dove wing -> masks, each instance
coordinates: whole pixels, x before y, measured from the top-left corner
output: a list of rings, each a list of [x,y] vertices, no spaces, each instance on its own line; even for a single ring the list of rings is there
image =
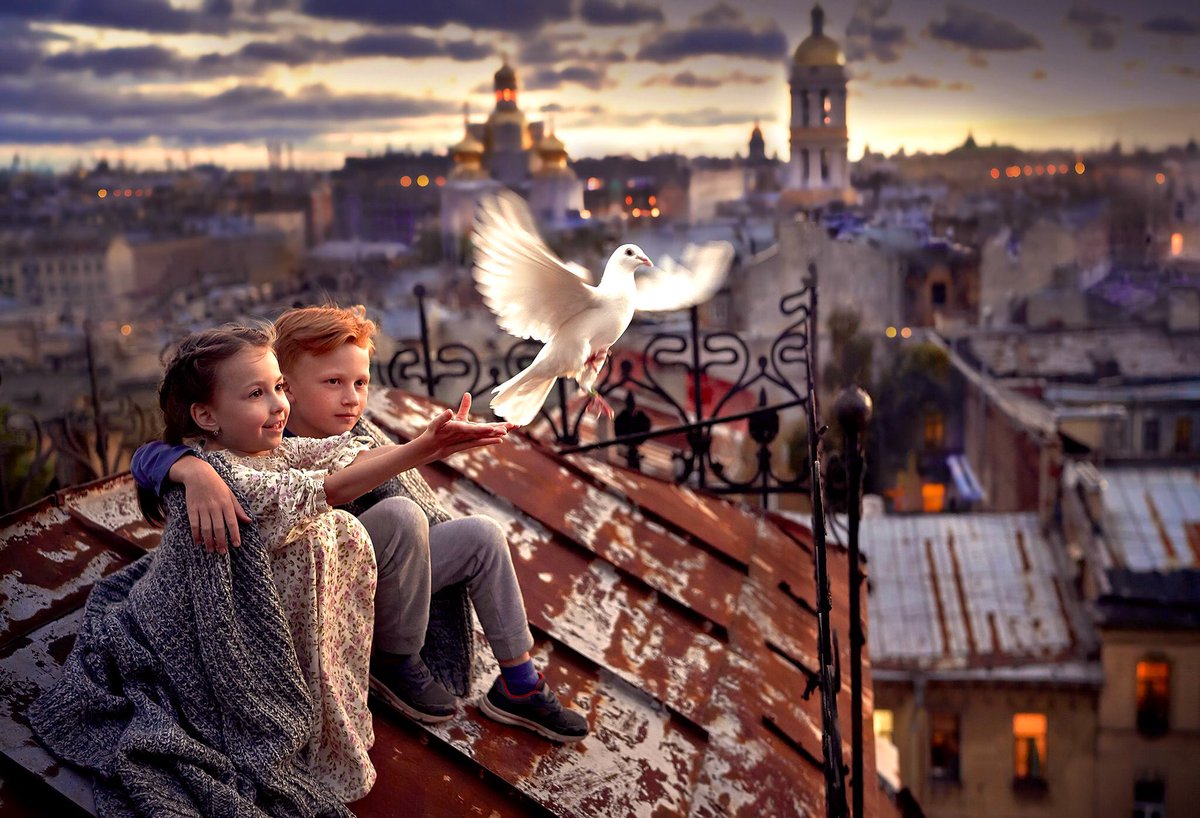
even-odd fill
[[[518,196],[506,191],[481,201],[474,229],[475,266],[473,272],[477,287],[485,303],[495,314],[500,327],[514,336],[547,342],[565,322],[582,311],[600,303],[599,297],[586,279],[589,275],[585,268],[564,262],[553,253],[539,235],[527,206]]]
[[[660,265],[638,280],[636,309],[640,311],[660,312],[684,309],[704,302],[713,297],[725,281],[734,256],[734,250],[730,242],[716,241],[698,245],[688,245],[683,252],[681,262],[677,263],[671,257],[665,257]]]

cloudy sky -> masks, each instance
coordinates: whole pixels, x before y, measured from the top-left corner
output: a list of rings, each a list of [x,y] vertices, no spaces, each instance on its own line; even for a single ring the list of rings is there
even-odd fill
[[[505,54],[519,72],[522,107],[531,118],[551,117],[573,156],[668,150],[724,156],[743,151],[754,120],[762,120],[768,151],[786,154],[789,56],[810,29],[810,4],[793,0],[417,0],[0,0],[0,147],[34,163],[60,167],[105,156],[148,168],[189,159],[253,168],[267,163],[266,140],[293,142],[297,165],[338,168],[344,155],[406,148],[443,150],[461,137],[463,103],[480,119],[492,108],[491,77]],[[1200,135],[1200,4],[1193,0],[1010,0],[1004,4],[923,0],[826,0],[827,32],[842,44],[851,77],[849,109],[852,159],[864,150],[943,150],[960,143],[971,128],[980,142],[1087,149],[1114,142],[1155,147]]]

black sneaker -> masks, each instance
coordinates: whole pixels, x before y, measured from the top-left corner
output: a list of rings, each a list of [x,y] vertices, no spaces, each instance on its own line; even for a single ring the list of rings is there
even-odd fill
[[[403,662],[371,660],[370,690],[384,701],[419,722],[430,724],[446,721],[453,717],[456,711],[456,698],[448,692],[442,684],[435,680],[418,653]]]
[[[546,684],[544,677],[539,672],[537,685],[530,693],[519,695],[511,694],[502,676],[498,676],[487,694],[480,699],[479,706],[483,713],[498,722],[527,728],[550,740],[567,743],[578,742],[587,736],[589,729],[586,719],[581,715],[565,708],[559,703],[554,693]]]

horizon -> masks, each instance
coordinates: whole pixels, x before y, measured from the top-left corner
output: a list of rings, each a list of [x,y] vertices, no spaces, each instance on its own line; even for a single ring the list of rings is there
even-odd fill
[[[297,168],[332,171],[349,156],[446,150],[461,138],[463,103],[479,122],[492,108],[491,78],[506,54],[519,75],[519,105],[529,120],[551,121],[572,159],[625,155],[731,156],[744,153],[754,121],[761,121],[768,154],[786,158],[789,103],[786,69],[796,46],[809,34],[811,5],[762,0],[735,5],[668,0],[661,8],[641,0],[529,0],[507,14],[455,0],[427,9],[377,0],[140,0],[136,8],[50,0],[0,9],[0,27],[11,47],[0,67],[0,145],[20,157],[30,166],[60,171],[105,160],[146,169],[212,164],[243,171],[267,166],[267,141],[292,143]],[[849,75],[849,154],[942,153],[962,144],[970,132],[981,147],[995,142],[1022,150],[1096,153],[1119,141],[1127,151],[1182,145],[1200,134],[1200,16],[1187,0],[1012,2],[996,13],[961,2],[861,0],[827,8],[826,31],[840,46]]]

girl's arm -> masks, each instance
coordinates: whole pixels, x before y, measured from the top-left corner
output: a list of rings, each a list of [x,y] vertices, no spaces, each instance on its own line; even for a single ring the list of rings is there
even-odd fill
[[[473,448],[495,445],[503,441],[510,428],[506,423],[484,424],[460,420],[451,409],[447,409],[430,423],[421,435],[406,444],[382,446],[362,452],[347,466],[324,477],[324,485],[327,502],[334,506],[348,503],[375,488],[394,476],[410,469],[442,459],[452,454]]]

